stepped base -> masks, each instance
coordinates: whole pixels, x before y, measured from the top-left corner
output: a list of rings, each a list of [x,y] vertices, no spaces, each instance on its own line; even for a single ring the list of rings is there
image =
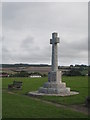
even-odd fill
[[[29,92],[28,95],[33,96],[44,96],[42,95],[49,96],[67,96],[80,94],[78,93],[80,92],[70,91],[70,88],[66,87],[66,83],[58,82],[60,83],[54,82],[47,82],[45,83],[44,83],[43,87],[40,87],[38,91]]]
[[[54,82],[47,82],[45,83],[44,83],[43,87],[46,88],[65,88],[66,87],[66,83],[62,83],[58,82],[60,83]]]
[[[53,94],[40,93],[37,91],[32,91],[34,92],[29,92],[28,95],[31,96],[67,96],[76,95],[80,93],[78,92],[70,91],[69,93],[65,93]]]
[[[40,96],[44,95],[49,96],[67,96],[79,94],[79,92],[70,91],[70,88],[66,87],[66,83],[63,83],[61,80],[61,71],[58,71],[54,72],[56,71],[51,71],[50,73],[49,71],[48,78],[48,82],[44,83],[43,87],[40,87],[38,91],[30,92],[29,91],[28,95],[33,96]]]
[[[70,92],[70,88],[63,88],[59,89],[55,88],[46,88],[40,87],[39,92],[39,93],[52,94],[67,93],[69,93]]]
[[[38,92],[41,93],[49,94],[53,94],[66,93],[70,93],[70,88],[66,88],[66,84],[64,83],[51,82],[47,82],[42,86],[44,87],[40,87]]]

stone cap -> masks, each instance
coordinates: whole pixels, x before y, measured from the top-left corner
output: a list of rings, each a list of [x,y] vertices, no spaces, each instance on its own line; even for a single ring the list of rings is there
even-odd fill
[[[55,44],[59,43],[60,38],[58,37],[58,33],[54,32],[52,34],[52,39],[50,39],[50,44]]]
[[[53,40],[55,38],[57,38],[58,34],[59,33],[54,32],[53,34],[52,32],[52,36]]]

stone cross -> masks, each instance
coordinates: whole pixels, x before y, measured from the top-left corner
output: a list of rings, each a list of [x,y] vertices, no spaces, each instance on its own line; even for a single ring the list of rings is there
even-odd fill
[[[52,39],[50,39],[50,44],[52,44],[52,71],[57,71],[58,69],[58,55],[57,51],[58,53],[57,48],[57,43],[59,43],[59,39],[58,34],[54,32],[53,34],[52,32]]]
[[[78,92],[72,92],[71,93],[70,88],[66,87],[66,83],[63,83],[62,80],[62,76],[61,71],[58,70],[58,55],[57,51],[58,53],[57,48],[57,43],[59,43],[59,39],[58,34],[54,32],[53,34],[52,32],[52,39],[50,39],[50,44],[52,44],[52,69],[48,74],[48,82],[45,82],[43,86],[39,88],[39,90],[35,92],[31,92],[28,94],[33,95],[48,95],[52,96],[50,95],[59,96],[66,96],[71,95],[78,94]]]

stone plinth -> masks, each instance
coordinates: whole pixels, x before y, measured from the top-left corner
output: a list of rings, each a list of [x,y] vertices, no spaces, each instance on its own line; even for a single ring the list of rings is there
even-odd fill
[[[64,92],[63,94],[63,92],[58,94],[53,94],[55,93],[51,94],[45,93],[41,93],[37,91],[31,91],[33,92],[29,92],[28,95],[31,96],[67,96],[76,95],[80,93],[74,91],[70,91],[69,93]]]
[[[62,75],[61,71],[56,71],[58,72],[51,71],[53,72],[49,72],[48,75],[48,82],[44,83],[43,87],[40,87],[38,92],[40,93],[53,94],[68,93],[66,94],[70,93],[70,88],[66,88],[66,83],[61,82],[61,73]]]
[[[55,88],[46,88],[42,87],[39,89],[39,93],[54,94],[67,93],[67,94],[70,93],[70,88],[59,88],[61,87]]]

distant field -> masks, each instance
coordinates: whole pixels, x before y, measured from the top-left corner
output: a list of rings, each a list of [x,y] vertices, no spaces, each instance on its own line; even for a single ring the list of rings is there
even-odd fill
[[[17,70],[17,67],[3,68],[2,67],[2,71],[10,74],[11,73],[15,74],[17,72],[23,70],[23,71],[32,72],[38,72],[44,74],[48,74],[49,71],[50,73],[51,67],[39,67],[35,66],[37,67],[28,67],[18,68]]]
[[[47,104],[39,101],[32,100],[30,97],[24,96],[24,94],[30,91],[34,91],[38,90],[39,87],[43,85],[43,83],[47,81],[47,78],[3,78],[2,82],[3,92],[3,117],[6,118],[20,118],[33,117],[40,118],[44,117],[49,118],[67,118],[84,117],[88,117],[85,115],[74,111],[68,110],[70,109],[66,110],[63,108],[60,109],[60,108],[50,105]],[[85,102],[85,100],[88,95],[88,77],[87,76],[83,77],[65,77],[61,78],[66,82],[67,86],[71,88],[71,90],[77,91],[81,94],[72,96],[64,97],[46,96],[41,96],[40,99],[42,99],[55,102],[61,104],[69,105],[80,104],[84,104]],[[8,93],[8,88],[7,90],[8,84],[10,84],[14,81],[12,80],[23,81],[23,89],[21,90],[13,90],[13,94]]]

